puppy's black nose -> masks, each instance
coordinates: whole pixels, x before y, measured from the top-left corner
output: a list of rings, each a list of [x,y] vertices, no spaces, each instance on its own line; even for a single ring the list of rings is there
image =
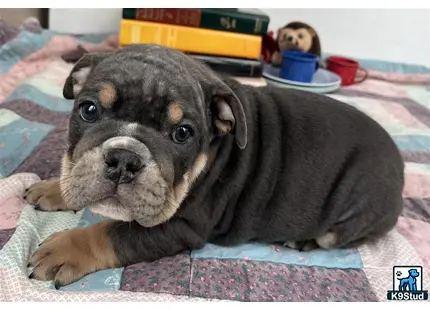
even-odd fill
[[[108,151],[105,157],[105,176],[109,179],[115,182],[116,184],[127,183],[131,182],[139,171],[143,168],[142,162],[139,156],[135,153],[131,151],[124,149],[112,149]]]

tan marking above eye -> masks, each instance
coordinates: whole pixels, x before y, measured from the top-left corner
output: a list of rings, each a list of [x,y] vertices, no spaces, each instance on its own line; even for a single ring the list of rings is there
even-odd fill
[[[168,111],[168,115],[169,119],[173,124],[177,124],[182,120],[183,116],[183,110],[180,104],[176,103],[173,103],[169,105]]]
[[[117,94],[115,87],[110,83],[103,83],[101,88],[99,92],[99,99],[102,106],[107,107],[111,107],[114,102],[115,102]]]

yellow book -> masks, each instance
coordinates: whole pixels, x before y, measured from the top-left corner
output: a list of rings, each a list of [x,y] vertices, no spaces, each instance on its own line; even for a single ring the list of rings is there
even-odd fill
[[[255,59],[260,58],[262,43],[262,37],[260,36],[204,29],[143,21],[129,20],[122,19],[121,24],[120,33],[119,37],[120,45],[124,45],[145,43],[156,44],[176,49],[184,52],[232,57]]]

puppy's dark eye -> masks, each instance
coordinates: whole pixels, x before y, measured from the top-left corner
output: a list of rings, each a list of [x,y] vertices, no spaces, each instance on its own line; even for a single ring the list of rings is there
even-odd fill
[[[83,120],[87,122],[92,122],[90,123],[97,121],[100,117],[99,112],[97,107],[94,102],[88,101],[84,101],[86,102],[81,103],[79,107],[80,116]]]
[[[175,143],[185,143],[194,133],[193,128],[187,125],[182,125],[174,129],[172,134],[172,138]]]
[[[303,39],[303,34],[299,33],[298,36],[299,39]]]

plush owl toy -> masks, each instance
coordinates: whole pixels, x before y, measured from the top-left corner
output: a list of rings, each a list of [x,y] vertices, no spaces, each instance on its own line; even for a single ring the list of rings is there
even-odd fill
[[[282,52],[286,50],[296,50],[313,54],[321,59],[321,45],[319,37],[317,33],[314,28],[307,24],[300,22],[291,22],[282,28],[278,29],[276,41],[277,45],[277,51],[274,52],[271,57],[271,61],[272,65],[276,66],[280,66],[282,62]]]

